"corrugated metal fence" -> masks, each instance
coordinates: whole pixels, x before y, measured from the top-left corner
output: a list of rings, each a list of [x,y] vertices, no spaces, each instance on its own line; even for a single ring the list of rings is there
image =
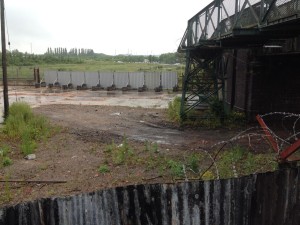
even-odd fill
[[[89,89],[90,88],[99,84],[105,88],[112,86],[113,84],[120,89],[129,85],[134,89],[137,89],[145,85],[150,89],[154,89],[160,86],[164,89],[171,89],[178,84],[177,72],[95,72],[61,71],[45,71],[44,76],[44,80],[47,85],[56,83],[57,82],[61,85],[66,85],[71,84],[74,86],[80,86],[85,83]]]
[[[205,181],[197,181],[174,184],[164,184],[142,185],[122,187],[62,198],[44,199],[0,209],[0,225],[107,225],[116,224],[128,225],[139,224],[146,225],[150,224],[163,225],[176,224],[191,225],[210,225],[214,224],[247,225],[269,224],[276,225],[298,225],[300,220],[300,168],[292,168],[269,173],[248,176],[236,179]]]

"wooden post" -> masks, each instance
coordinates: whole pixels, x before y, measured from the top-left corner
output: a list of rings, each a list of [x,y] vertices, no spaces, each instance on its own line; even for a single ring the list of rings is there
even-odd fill
[[[7,74],[7,65],[6,52],[6,48],[5,29],[5,25],[4,6],[4,0],[1,0],[1,33],[2,51],[2,61],[3,79],[3,87],[4,105],[4,117],[5,119],[8,117],[9,111],[8,89]]]

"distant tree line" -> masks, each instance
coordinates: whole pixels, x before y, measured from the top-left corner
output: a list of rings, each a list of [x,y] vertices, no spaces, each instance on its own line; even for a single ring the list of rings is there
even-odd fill
[[[76,56],[80,55],[93,56],[94,54],[94,53],[93,49],[75,48],[71,48],[68,53],[67,48],[64,48],[60,47],[52,49],[51,47],[48,47],[47,52],[46,51],[45,55],[65,55],[63,56],[69,55]]]
[[[84,61],[80,58],[76,57],[69,57],[61,55],[56,55],[46,54],[40,55],[20,52],[17,50],[10,51],[12,52],[7,51],[7,64],[9,65],[22,66],[32,66],[44,64],[62,64],[74,63],[76,64],[81,63]],[[0,56],[1,60],[2,56]]]
[[[110,56],[103,54],[97,54],[96,52],[96,58],[106,61],[112,60],[116,61],[129,62],[141,62],[156,63],[171,64],[180,63],[184,63],[185,61],[185,59],[184,54],[180,53],[167,53],[159,55],[160,56],[150,55],[146,56],[142,55],[122,55]]]
[[[168,53],[162,54],[158,56],[152,55],[117,55],[113,56],[100,53],[96,53],[91,49],[77,48],[73,48],[68,51],[66,48],[53,48],[53,49],[49,47],[46,53],[37,55],[37,54],[24,53],[17,50],[9,51],[7,53],[7,59],[8,65],[27,66],[39,65],[44,64],[70,64],[68,63],[77,64],[82,63],[86,59],[92,59],[100,61],[105,61],[124,62],[133,63],[137,62],[142,63],[156,63],[167,64],[184,63],[185,59],[183,54],[177,53]],[[1,60],[1,54],[0,57]]]

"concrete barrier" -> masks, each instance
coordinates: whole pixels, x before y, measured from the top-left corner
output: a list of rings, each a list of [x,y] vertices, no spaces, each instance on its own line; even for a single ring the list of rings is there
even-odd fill
[[[128,86],[129,84],[132,89],[137,89],[146,85],[148,89],[153,90],[158,87],[162,87],[162,89],[166,90],[170,90],[177,85],[177,72],[100,72],[91,72],[69,71],[45,71],[44,75],[44,79],[47,85],[54,85],[55,82],[58,82],[61,86],[66,85],[72,83],[73,87],[82,86],[82,84],[86,84],[87,88],[91,88],[98,85],[100,79],[100,85],[104,88],[110,87],[114,84],[117,89],[121,89]]]

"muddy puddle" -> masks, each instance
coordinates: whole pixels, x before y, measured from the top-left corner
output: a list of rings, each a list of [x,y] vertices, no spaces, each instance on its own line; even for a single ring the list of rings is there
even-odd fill
[[[200,143],[202,139],[213,137],[213,139],[219,139],[220,133],[214,132],[207,134],[207,131],[191,131],[185,132],[156,123],[151,123],[153,117],[160,117],[157,115],[152,115],[151,110],[167,108],[169,102],[173,100],[175,96],[180,96],[180,93],[171,93],[165,92],[155,93],[154,91],[142,92],[132,91],[128,92],[116,91],[108,92],[103,90],[99,91],[84,90],[84,91],[71,90],[64,91],[60,89],[38,88],[38,89],[26,87],[10,87],[9,92],[9,104],[18,101],[22,101],[26,102],[52,119],[59,121],[64,121],[66,126],[76,126],[80,128],[90,128],[98,130],[103,130],[121,136],[126,134],[128,138],[134,140],[155,142],[159,144],[176,145],[192,145],[195,143]],[[123,109],[107,109],[100,113],[100,108],[95,109],[91,106],[125,106],[134,108],[141,113],[135,113],[135,110],[129,112]],[[3,115],[3,92],[1,89],[0,102],[1,112]],[[146,115],[145,120],[138,118]],[[85,110],[83,106],[89,106]]]
[[[9,104],[20,101],[28,103],[33,108],[45,105],[63,104],[72,105],[93,105],[116,106],[141,107],[144,108],[167,108],[170,101],[176,96],[180,96],[180,93],[175,93],[161,92],[157,93],[153,91],[143,92],[139,92],[135,90],[123,92],[118,90],[114,91],[98,90],[100,91],[82,90],[63,90],[59,88],[45,88],[23,87],[16,86],[18,87],[9,87]],[[4,100],[3,102],[3,90],[1,87],[0,92],[0,123],[3,123]]]
[[[61,89],[38,88],[38,89],[26,87],[10,87],[9,90],[9,100],[10,104],[17,101],[23,101],[28,103],[33,107],[37,107],[43,105],[60,104],[83,105],[95,105],[118,106],[140,107],[145,108],[167,108],[168,104],[178,93],[168,93],[166,92],[156,93],[152,91],[147,92],[127,91],[129,92],[115,91],[106,91],[102,90],[98,91],[84,90],[85,91],[69,90],[65,91]],[[0,103],[1,111],[3,111],[3,91],[1,88]]]

